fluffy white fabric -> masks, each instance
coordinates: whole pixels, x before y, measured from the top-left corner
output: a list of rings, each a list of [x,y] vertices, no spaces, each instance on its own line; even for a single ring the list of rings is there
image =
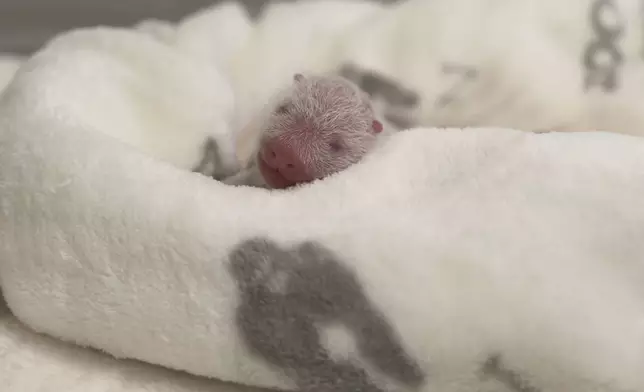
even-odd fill
[[[19,67],[23,59],[20,56],[8,54],[0,54],[0,93],[11,80]]]
[[[0,297],[0,384],[4,392],[41,392],[45,391],[92,392],[111,391],[132,392],[250,392],[256,389],[197,377],[132,360],[119,360],[93,350],[79,347],[32,332],[11,314],[3,298]],[[10,54],[0,55],[0,93],[11,80],[23,60],[20,56]]]
[[[335,176],[289,192],[227,186],[189,170],[197,164],[206,137],[215,140],[224,170],[233,170],[232,130],[298,67],[321,72],[340,65],[349,58],[360,67],[369,66],[414,89],[422,99],[415,112],[419,121],[489,121],[518,128],[567,124],[610,124],[621,115],[627,131],[635,129],[641,115],[626,91],[587,99],[572,87],[574,73],[560,57],[543,59],[562,65],[560,80],[546,85],[543,71],[523,70],[533,64],[498,41],[485,66],[498,77],[477,87],[469,105],[452,104],[451,115],[440,117],[430,108],[439,91],[430,87],[435,78],[405,54],[420,53],[420,40],[394,41],[429,34],[436,48],[485,35],[472,23],[464,0],[449,2],[454,8],[413,1],[391,9],[359,2],[340,11],[338,2],[274,6],[253,26],[240,9],[227,4],[175,26],[151,21],[134,29],[87,29],[61,36],[21,67],[0,103],[0,284],[12,312],[31,328],[65,341],[96,348],[120,358],[131,358],[221,380],[264,387],[377,391],[506,391],[575,392],[644,391],[644,241],[644,139],[600,132],[533,134],[505,128],[442,129],[419,127],[395,135],[363,162]],[[536,50],[545,50],[551,19],[538,31],[535,16],[555,6],[553,2],[476,2],[490,9],[484,26],[510,41],[516,39],[506,27],[510,19],[523,26],[517,36],[533,37]],[[204,38],[219,10],[233,16],[227,28],[246,37],[240,42],[226,42],[220,59]],[[466,111],[516,91],[515,106],[487,107],[488,119]],[[53,364],[62,387],[74,384],[62,374],[85,371],[63,360]],[[603,112],[617,115],[591,117],[589,102],[619,102]],[[479,41],[455,52],[476,56]],[[17,373],[7,373],[13,382],[28,382]],[[377,38],[392,28],[390,41]],[[560,15],[569,16],[569,8],[561,6]],[[304,36],[320,38],[308,45]],[[302,7],[291,15],[286,7]]]
[[[205,140],[210,137],[218,141],[223,161],[229,170],[235,169],[230,126],[234,103],[231,86],[215,68],[185,55],[146,33],[128,29],[98,28],[71,32],[56,38],[26,63],[19,71],[28,84],[15,86],[16,90],[28,89],[33,99],[41,100],[48,110],[57,110],[57,115],[72,119],[76,125],[93,132],[99,132],[135,147],[143,153],[165,161],[179,168],[190,170],[199,163]]]
[[[199,26],[221,26],[222,15],[231,16],[226,27],[248,39],[232,40],[224,53],[236,53],[226,64],[239,98],[237,115],[246,118],[295,72],[300,70],[327,71],[349,64],[388,78],[418,94],[420,103],[410,108],[416,124],[428,126],[499,126],[527,130],[585,131],[591,129],[640,135],[644,126],[644,113],[641,109],[641,87],[644,83],[640,2],[636,0],[613,1],[609,0],[545,0],[536,2],[528,0],[408,0],[388,7],[360,2],[336,1],[316,1],[275,5],[268,9],[249,34],[247,23],[232,6],[195,17]],[[216,58],[216,49],[190,37],[177,45]],[[583,60],[587,52],[596,64],[594,72]],[[610,79],[614,71],[615,87],[602,88],[602,82]],[[188,20],[179,30],[198,31]],[[612,29],[619,32],[617,39],[607,36]],[[222,37],[212,27],[210,37]],[[621,60],[611,61],[612,50]],[[591,85],[586,86],[586,78],[591,78]],[[230,45],[239,49],[230,52]]]
[[[132,360],[118,360],[96,351],[71,345],[30,331],[12,316],[4,303],[0,301],[0,384],[4,392],[43,392],[56,391],[79,392],[103,392],[107,391],[130,392],[251,392],[257,389],[224,383],[197,377]]]
[[[478,390],[476,365],[497,351],[532,384],[545,391],[576,391],[644,388],[641,377],[644,303],[642,252],[644,177],[644,141],[610,134],[559,134],[533,135],[506,130],[413,130],[397,135],[370,159],[335,177],[293,192],[273,193],[257,189],[234,188],[163,165],[100,134],[90,132],[35,110],[30,117],[22,116],[19,109],[33,104],[17,93],[4,102],[3,116],[12,125],[4,128],[2,144],[13,149],[2,151],[3,217],[0,228],[3,262],[0,266],[3,290],[15,314],[35,329],[66,340],[101,348],[119,357],[131,357],[225,380],[268,386],[284,386],[273,369],[247,350],[234,315],[240,299],[226,264],[231,250],[242,241],[259,236],[289,247],[309,239],[337,253],[340,261],[354,270],[373,303],[397,331],[407,351],[429,375],[423,389]]]

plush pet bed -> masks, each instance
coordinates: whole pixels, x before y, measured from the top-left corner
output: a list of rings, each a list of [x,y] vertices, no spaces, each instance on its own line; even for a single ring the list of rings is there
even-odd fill
[[[644,391],[644,138],[607,132],[636,133],[644,125],[633,44],[613,77],[587,77],[589,62],[580,61],[602,7],[593,2],[469,1],[409,1],[393,6],[332,1],[274,5],[255,21],[233,4],[214,7],[177,24],[148,20],[132,29],[92,28],[63,34],[22,65],[0,98],[0,282],[10,313],[41,336],[21,329],[6,311],[0,341],[17,365],[2,364],[3,375],[15,391],[48,390],[201,391],[229,388],[139,362],[242,385],[305,391]],[[288,192],[227,186],[216,180],[238,169],[234,156],[235,133],[276,88],[301,70],[341,72],[359,82],[393,121],[408,125],[362,162],[330,178]],[[102,350],[120,361],[71,347],[61,342]],[[573,132],[529,133],[554,128]],[[452,80],[453,72],[472,84]],[[627,8],[619,14],[634,18]]]

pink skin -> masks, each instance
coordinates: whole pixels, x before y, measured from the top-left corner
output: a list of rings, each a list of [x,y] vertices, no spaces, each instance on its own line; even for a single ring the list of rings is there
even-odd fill
[[[281,189],[316,180],[343,170],[356,163],[375,146],[378,135],[383,129],[382,123],[376,119],[369,100],[353,83],[341,77],[329,76],[306,76],[296,74],[286,98],[278,104],[270,116],[263,131],[257,158],[259,171],[270,188]]]

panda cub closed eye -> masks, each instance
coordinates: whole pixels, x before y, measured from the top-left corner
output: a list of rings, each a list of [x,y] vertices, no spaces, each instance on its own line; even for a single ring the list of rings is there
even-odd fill
[[[344,148],[344,142],[339,139],[337,139],[330,142],[329,143],[329,147],[331,150],[332,151],[336,153],[341,152]]]

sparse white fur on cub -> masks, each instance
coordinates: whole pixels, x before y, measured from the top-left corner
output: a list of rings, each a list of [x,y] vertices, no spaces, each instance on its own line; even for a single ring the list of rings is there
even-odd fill
[[[343,77],[335,75],[304,75],[299,73],[294,75],[292,83],[277,94],[240,134],[237,144],[238,157],[245,169],[223,182],[234,185],[248,185],[272,188],[285,188],[319,179],[343,170],[356,163],[375,146],[379,139],[392,131],[392,127],[384,121],[374,108],[369,97],[354,83]]]

